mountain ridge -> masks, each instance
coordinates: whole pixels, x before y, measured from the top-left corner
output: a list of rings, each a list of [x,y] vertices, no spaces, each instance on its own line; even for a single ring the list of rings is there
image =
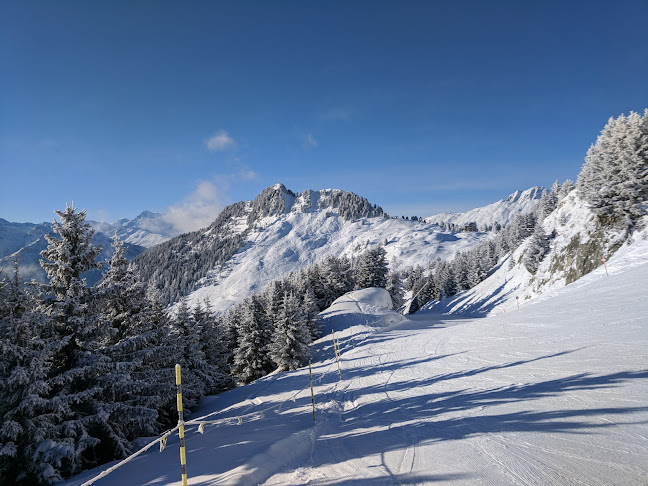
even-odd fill
[[[515,215],[532,211],[535,206],[540,202],[542,195],[546,193],[547,189],[541,186],[534,186],[523,191],[518,190],[506,197],[494,203],[463,212],[449,213],[440,213],[427,217],[425,221],[441,224],[453,224],[459,226],[463,226],[472,222],[476,223],[480,229],[486,227],[499,225],[504,226],[510,222]]]

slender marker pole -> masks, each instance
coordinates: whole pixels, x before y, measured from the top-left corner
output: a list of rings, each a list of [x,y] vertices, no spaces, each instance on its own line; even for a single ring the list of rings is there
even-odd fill
[[[312,377],[311,361],[309,359],[309,370],[310,386],[311,390],[312,406],[313,416],[314,422],[316,419],[315,410],[314,397],[314,393]]]
[[[181,368],[180,364],[176,364],[175,368],[176,374],[177,396],[177,404],[179,423],[180,454],[181,464],[182,486],[187,486],[186,456],[184,430],[183,407],[182,402],[181,379]]]
[[[518,311],[519,309],[519,296],[516,296],[517,305]]]
[[[602,255],[602,262],[603,262],[606,274],[606,276],[609,276],[606,265],[606,261],[604,255]]]
[[[341,376],[341,372],[339,356],[339,352],[337,344],[337,342],[334,331],[332,331],[333,342],[334,346],[335,356],[338,368],[339,380],[340,381],[342,380]]]

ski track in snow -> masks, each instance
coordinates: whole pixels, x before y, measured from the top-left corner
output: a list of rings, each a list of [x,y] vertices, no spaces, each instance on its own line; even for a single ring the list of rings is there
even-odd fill
[[[273,375],[220,395],[204,399],[195,417],[221,410],[214,418],[237,417],[247,412],[266,410],[263,418],[249,417],[240,425],[208,425],[203,436],[189,425],[187,435],[187,465],[190,485],[283,485],[287,484],[334,485],[448,484],[457,485],[648,485],[648,339],[647,322],[648,266],[645,253],[629,250],[610,262],[610,277],[598,272],[516,311],[497,316],[468,319],[423,312],[400,322],[393,312],[375,307],[376,302],[343,301],[326,319],[340,341],[342,378],[339,382],[330,334],[314,345],[313,370],[318,421],[313,422],[307,368]],[[165,451],[144,454],[96,484],[143,485],[181,485],[177,437],[170,437]],[[77,486],[107,466],[80,475],[64,484]],[[288,398],[303,388],[294,403]]]

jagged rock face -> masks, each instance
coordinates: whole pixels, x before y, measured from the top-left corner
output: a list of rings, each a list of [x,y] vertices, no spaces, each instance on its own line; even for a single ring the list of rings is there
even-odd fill
[[[367,200],[353,193],[335,189],[329,189],[314,191],[309,189],[301,193],[296,194],[280,183],[263,190],[252,202],[252,209],[248,218],[249,224],[269,216],[278,216],[288,213],[305,213],[330,209],[336,210],[343,219],[348,221],[364,217],[377,217],[385,215],[382,209],[378,206],[370,204]]]
[[[248,222],[252,223],[268,216],[278,216],[290,210],[295,199],[296,195],[291,191],[285,188],[284,184],[277,184],[265,189],[256,197],[252,203],[252,208],[248,218]]]

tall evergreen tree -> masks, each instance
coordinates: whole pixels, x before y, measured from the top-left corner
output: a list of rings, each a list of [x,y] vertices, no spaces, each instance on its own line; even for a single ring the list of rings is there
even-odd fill
[[[68,206],[64,211],[55,211],[61,221],[54,221],[53,229],[60,237],[46,236],[50,246],[40,254],[44,259],[40,262],[48,275],[49,283],[40,287],[43,302],[35,311],[44,318],[38,320],[39,350],[43,352],[33,360],[36,371],[34,385],[23,399],[13,421],[29,425],[21,430],[20,445],[15,456],[30,457],[25,471],[37,471],[36,477],[39,482],[47,482],[73,474],[83,469],[125,453],[127,446],[125,434],[110,422],[109,405],[101,399],[102,388],[100,378],[110,371],[110,359],[100,351],[101,328],[91,314],[93,296],[82,277],[83,272],[100,267],[95,260],[101,250],[92,243],[93,231],[85,221],[85,211],[76,212],[76,208]]]
[[[145,320],[149,317],[145,286],[136,279],[125,256],[125,246],[116,234],[113,240],[114,254],[108,263],[109,269],[98,286],[97,307],[98,321],[102,329],[100,340],[101,352],[110,358],[110,370],[99,379],[102,388],[101,397],[106,403],[106,411],[110,412],[112,424],[123,431],[126,437],[157,434],[159,424],[157,408],[160,407],[157,386],[137,378],[148,365],[144,364],[149,352],[159,351],[155,336],[147,327]],[[128,453],[127,447],[122,453]]]
[[[397,309],[403,305],[404,301],[404,296],[403,285],[402,280],[400,274],[397,270],[393,270],[388,273],[387,280],[386,289],[389,293],[392,300],[393,308]]]
[[[234,353],[233,373],[243,383],[248,383],[265,375],[274,370],[275,366],[270,357],[268,347],[272,337],[271,324],[266,315],[260,298],[254,295],[247,298],[243,303],[237,331],[238,337],[238,345]]]
[[[358,288],[378,287],[385,288],[387,284],[387,276],[388,270],[386,258],[386,253],[383,247],[379,246],[366,251],[360,257],[356,271],[356,280]]]
[[[536,227],[531,237],[522,262],[530,273],[535,274],[541,262],[549,250],[549,241],[545,233],[543,225],[540,222]]]
[[[34,456],[49,424],[49,420],[43,420],[40,415],[43,400],[49,395],[50,388],[47,382],[49,363],[54,349],[41,337],[49,332],[50,324],[43,315],[34,310],[29,298],[20,285],[19,280],[19,270],[16,263],[13,280],[4,282],[0,310],[0,477],[10,484],[41,484],[60,478],[60,474],[44,461],[34,460]]]
[[[269,348],[271,357],[279,371],[285,371],[297,369],[305,364],[310,356],[310,350],[308,346],[311,337],[306,325],[306,320],[300,307],[298,299],[291,293],[285,293],[283,301],[283,305],[277,321]]]

